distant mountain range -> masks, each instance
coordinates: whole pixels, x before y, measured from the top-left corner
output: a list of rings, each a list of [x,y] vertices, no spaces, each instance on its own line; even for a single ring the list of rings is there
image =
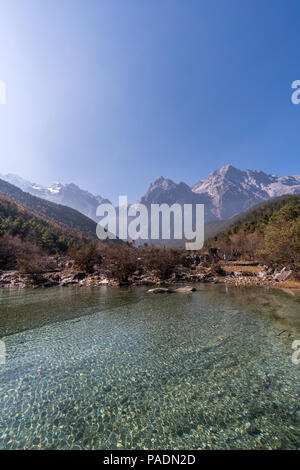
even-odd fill
[[[13,174],[0,175],[0,179],[4,180],[35,196],[52,202],[70,207],[80,212],[90,218],[96,221],[96,210],[100,203],[110,203],[110,201],[99,196],[94,195],[72,183],[68,184],[56,183],[47,188],[39,184],[33,183]]]
[[[267,174],[261,171],[243,170],[234,167],[230,165],[225,165],[220,169],[212,173],[205,179],[197,183],[192,187],[192,191],[198,194],[210,198],[212,209],[212,213],[220,220],[226,219],[246,210],[258,203],[287,194],[300,194],[300,174],[295,176],[280,176],[272,174]]]
[[[141,202],[146,204],[157,203],[201,203],[205,204],[205,218],[207,222],[228,219],[240,213],[261,202],[287,194],[300,194],[300,175],[282,177],[275,175],[270,175],[260,171],[244,170],[238,169],[230,165],[225,165],[191,187],[182,182],[177,184],[170,180],[162,177],[159,178],[151,184],[146,194],[141,198]]]
[[[96,222],[78,211],[67,206],[51,202],[33,195],[4,180],[0,179],[0,238],[5,235],[18,238],[23,242],[29,243],[49,253],[64,252],[76,244],[83,244],[94,240],[98,240],[96,233]],[[102,242],[112,246],[122,243],[118,238],[114,240],[106,240]],[[26,251],[30,250],[28,246],[24,245],[22,249]],[[3,258],[3,251],[1,255]]]
[[[145,195],[141,197],[140,202],[149,205],[153,203],[181,204],[188,203],[205,203],[205,222],[215,222],[228,219],[240,213],[261,202],[287,194],[300,194],[300,175],[290,176],[279,176],[258,171],[238,169],[230,165],[225,165],[221,168],[213,172],[206,178],[199,181],[191,187],[183,182],[176,183],[169,179],[160,177],[151,184]],[[74,184],[67,184],[57,183],[47,188],[27,181],[15,175],[0,175],[1,179],[5,180],[27,192],[44,199],[71,207],[97,221],[96,208],[101,203],[110,201],[100,196],[96,196],[80,188]]]
[[[51,202],[35,196],[24,191],[12,184],[0,179],[0,194],[3,200],[9,201],[12,204],[17,207],[20,214],[24,213],[28,214],[37,219],[44,221],[50,226],[61,232],[71,235],[79,240],[83,237],[90,239],[96,239],[96,223],[81,213],[69,207]]]

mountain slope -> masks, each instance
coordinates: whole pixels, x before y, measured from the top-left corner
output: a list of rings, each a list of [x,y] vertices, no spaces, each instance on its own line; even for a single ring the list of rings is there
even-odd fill
[[[300,195],[285,195],[259,205],[248,211],[232,223],[229,228],[207,241],[207,246],[212,246],[218,248],[220,255],[225,254],[227,259],[242,259],[259,260],[265,263],[291,267],[299,272],[300,270]]]
[[[32,195],[23,191],[15,186],[7,182],[0,179],[0,193],[11,202],[15,202],[21,207],[35,216],[55,225],[58,228],[65,231],[76,233],[78,237],[82,236],[87,238],[96,239],[96,223],[81,213],[71,208],[50,202]]]
[[[77,233],[61,227],[26,209],[20,204],[11,201],[0,193],[0,237],[7,236],[16,237],[22,241],[38,247],[43,251],[51,253],[59,252],[61,253],[66,252],[69,248],[83,240]],[[1,253],[1,258],[5,257],[4,253]],[[3,259],[1,259],[0,264],[3,265]],[[8,247],[6,247],[6,254],[7,256]],[[28,248],[22,251],[30,251]]]
[[[243,224],[251,223],[258,219],[261,215],[268,218],[275,210],[279,209],[289,202],[294,200],[298,201],[300,199],[300,195],[288,195],[288,194],[259,203],[245,211],[234,216],[228,219],[212,222],[205,225],[205,240],[209,241],[219,239],[229,233],[236,233]]]
[[[205,204],[205,220],[208,221],[217,220],[217,218],[212,211],[213,207],[211,203],[211,199],[209,195],[205,194],[198,194],[192,191],[188,185],[182,182],[178,183],[178,184],[169,179],[165,179],[164,177],[160,177],[151,184],[146,194],[140,199],[140,203],[150,206],[152,204],[161,204],[165,203],[171,205],[177,203],[181,205],[186,204]]]
[[[151,184],[146,194],[139,201],[149,206],[152,203],[182,204],[187,203],[201,203],[205,204],[205,219],[206,223],[210,223],[220,220],[225,220],[230,218],[237,214],[241,213],[259,203],[286,194],[300,194],[300,175],[279,177],[281,176],[267,174],[261,171],[243,170],[234,167],[230,165],[225,165],[211,174],[206,178],[198,182],[191,188],[184,183],[175,183],[171,180],[160,177]]]
[[[238,169],[230,165],[225,165],[220,169],[210,174],[205,180],[201,180],[192,187],[192,191],[200,195],[210,198],[212,206],[212,213],[219,219],[226,219],[246,210],[257,203],[286,194],[300,194],[300,175],[282,177],[275,175],[270,175],[260,171],[244,170]]]
[[[257,229],[263,232],[265,227],[268,225],[273,216],[283,208],[289,205],[292,205],[298,208],[300,207],[300,195],[285,195],[262,203],[258,204],[241,214],[239,214],[228,220],[219,222],[219,231],[214,237],[215,240],[226,238],[231,235],[242,231],[245,233],[254,231]],[[297,211],[297,216],[299,215]]]
[[[231,165],[224,165],[223,167],[215,171],[208,176],[191,187],[182,182],[176,183],[172,180],[161,177],[154,181],[140,201],[148,206],[152,203],[180,204],[197,203],[205,205],[205,221],[209,224],[219,220],[225,220],[234,216],[261,202],[286,194],[300,194],[300,175],[282,177],[272,174],[267,174],[261,171],[244,170],[236,168]],[[48,188],[27,181],[15,175],[10,174],[2,176],[2,178],[29,193],[50,201],[72,207],[96,221],[96,209],[102,202],[109,203],[109,201],[81,189],[74,184],[65,184],[57,183]]]
[[[10,183],[31,194],[43,199],[70,207],[80,212],[90,218],[96,221],[96,210],[99,204],[104,203],[110,203],[110,201],[99,196],[95,196],[87,191],[83,190],[73,183],[68,184],[56,183],[48,188],[41,185],[30,182],[14,174],[8,174],[4,175],[0,175],[0,178]]]

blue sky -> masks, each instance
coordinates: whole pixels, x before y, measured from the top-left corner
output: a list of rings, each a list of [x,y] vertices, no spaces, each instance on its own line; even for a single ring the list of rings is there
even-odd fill
[[[160,175],[192,184],[227,162],[242,168],[258,169],[277,174],[299,174],[300,127],[300,107],[291,103],[291,83],[299,78],[300,2],[296,0],[68,0],[0,0],[0,79],[7,83],[7,105],[0,105],[0,173],[12,172],[36,182],[47,184],[57,181],[77,183],[84,188],[115,200],[119,194],[127,194],[130,200],[136,200],[145,192],[150,182]]]

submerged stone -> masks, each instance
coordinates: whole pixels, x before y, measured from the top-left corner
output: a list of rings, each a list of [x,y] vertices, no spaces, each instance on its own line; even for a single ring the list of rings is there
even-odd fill
[[[167,288],[159,287],[160,288],[156,288],[150,289],[146,292],[149,293],[158,294],[165,293],[172,293],[172,290],[171,290]]]
[[[184,293],[189,292],[193,292],[197,290],[194,286],[183,286],[185,287],[180,287],[176,289],[175,288],[175,292],[180,292]]]

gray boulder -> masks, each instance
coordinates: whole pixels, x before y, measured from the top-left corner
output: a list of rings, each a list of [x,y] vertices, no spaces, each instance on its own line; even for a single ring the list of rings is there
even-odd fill
[[[289,278],[293,273],[293,271],[292,270],[288,270],[284,267],[280,272],[275,274],[273,277],[274,280],[278,282],[282,282],[288,280]]]
[[[176,289],[175,288],[175,292],[185,293],[192,292],[196,291],[197,289],[195,287],[191,286],[183,286],[185,287],[180,287]]]
[[[150,289],[146,292],[149,293],[157,294],[168,293],[172,293],[171,289],[160,287],[156,288]]]

